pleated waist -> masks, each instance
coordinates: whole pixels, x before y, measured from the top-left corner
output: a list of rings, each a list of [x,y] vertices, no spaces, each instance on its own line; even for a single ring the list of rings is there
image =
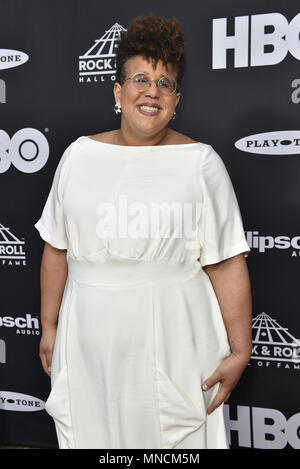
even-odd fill
[[[80,283],[101,286],[123,286],[144,283],[148,281],[152,283],[171,283],[185,280],[199,273],[202,269],[201,264],[197,261],[191,262],[172,260],[142,260],[128,259],[124,260],[116,259],[109,259],[104,261],[97,258],[74,259],[74,258],[67,257],[69,274],[70,278]]]

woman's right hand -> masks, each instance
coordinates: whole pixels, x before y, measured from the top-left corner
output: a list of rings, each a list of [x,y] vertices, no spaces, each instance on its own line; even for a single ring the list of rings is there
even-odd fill
[[[40,343],[40,350],[39,354],[42,364],[44,370],[50,378],[51,374],[51,367],[52,357],[56,336],[57,326],[53,326],[45,328],[45,326],[42,331],[42,335]]]

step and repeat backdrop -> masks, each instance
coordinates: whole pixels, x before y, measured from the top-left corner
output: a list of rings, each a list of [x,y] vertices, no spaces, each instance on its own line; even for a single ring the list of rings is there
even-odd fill
[[[0,0],[0,282],[0,443],[51,448],[58,448],[54,424],[43,407],[50,392],[50,379],[43,370],[39,357],[39,344],[41,336],[40,309],[40,264],[44,243],[34,225],[39,218],[50,189],[54,172],[65,148],[77,137],[120,128],[120,116],[114,113],[115,53],[120,32],[137,16],[153,12],[167,19],[175,16],[181,23],[186,36],[187,70],[183,80],[180,100],[175,121],[170,122],[171,127],[199,141],[212,145],[222,158],[228,170],[238,198],[247,238],[251,251],[247,260],[253,293],[253,348],[251,360],[224,409],[230,448],[263,449],[300,449],[300,401],[299,397],[300,341],[299,289],[300,243],[300,66],[300,11],[296,1],[217,1],[201,2],[173,0],[145,2],[101,2],[97,0],[26,0]]]

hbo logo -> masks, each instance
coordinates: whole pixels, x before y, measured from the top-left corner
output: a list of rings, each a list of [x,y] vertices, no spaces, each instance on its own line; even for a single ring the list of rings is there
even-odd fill
[[[230,36],[227,32],[227,18],[219,18],[213,19],[213,69],[220,69],[227,68],[227,49],[233,49],[234,53],[234,67],[263,66],[278,64],[285,58],[288,52],[299,61],[300,59],[300,44],[299,40],[300,26],[300,12],[289,23],[283,14],[277,13],[260,14],[251,16],[251,30],[249,27],[249,16],[239,16],[235,17],[234,30],[234,34]],[[265,27],[271,27],[271,32],[265,32]],[[268,46],[272,50],[266,51],[264,46]]]
[[[224,416],[226,423],[226,427],[229,444],[231,444],[231,432],[235,432],[238,438],[239,447],[253,448],[258,449],[284,449],[288,444],[295,449],[300,449],[300,437],[299,433],[300,425],[300,413],[296,413],[287,418],[283,413],[276,409],[252,407],[237,405],[236,410],[237,418],[231,419],[229,413],[229,404],[224,404]]]
[[[16,132],[11,139],[5,131],[0,129],[0,173],[6,172],[12,164],[19,170],[25,173],[33,173],[39,171],[47,162],[49,155],[49,145],[45,136],[39,131],[33,128],[25,128]]]

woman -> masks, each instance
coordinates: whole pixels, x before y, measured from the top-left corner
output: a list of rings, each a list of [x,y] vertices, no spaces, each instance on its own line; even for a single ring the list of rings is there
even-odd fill
[[[248,363],[251,351],[251,300],[249,276],[245,259],[250,250],[245,237],[237,199],[223,161],[210,145],[198,142],[168,127],[180,98],[179,87],[185,68],[184,36],[176,19],[165,21],[159,16],[151,14],[135,19],[122,34],[117,51],[117,81],[114,86],[115,110],[122,113],[120,129],[89,136],[81,136],[66,149],[58,165],[50,192],[41,217],[35,225],[45,242],[41,268],[41,310],[42,332],[40,356],[44,370],[51,378],[52,389],[44,408],[54,419],[60,448],[175,448],[220,449],[229,447],[224,424],[223,406]],[[185,233],[193,218],[196,228]],[[129,219],[140,210],[140,220]],[[170,213],[174,208],[175,221],[170,222]],[[182,206],[189,207],[180,219]],[[128,213],[123,208],[126,200]]]

